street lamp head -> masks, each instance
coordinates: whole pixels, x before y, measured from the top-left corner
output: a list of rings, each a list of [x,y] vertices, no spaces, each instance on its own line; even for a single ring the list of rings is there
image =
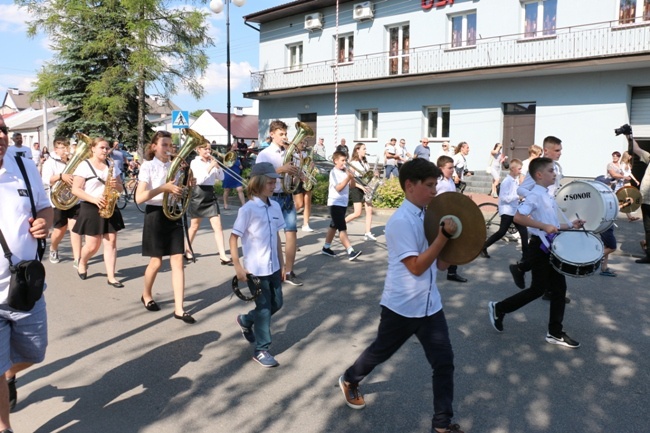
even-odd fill
[[[209,6],[212,12],[219,14],[223,11],[225,2],[230,2],[239,7],[243,6],[246,2],[246,0],[211,0]]]
[[[221,13],[223,10],[224,6],[224,2],[221,0],[211,0],[210,3],[209,7],[211,11],[217,14]]]

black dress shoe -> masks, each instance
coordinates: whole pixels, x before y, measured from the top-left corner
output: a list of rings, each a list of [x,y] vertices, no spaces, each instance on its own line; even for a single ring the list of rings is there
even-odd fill
[[[8,388],[9,392],[9,409],[12,410],[14,409],[17,403],[16,377],[14,376],[13,378],[9,379],[7,379]]]
[[[87,272],[82,272],[84,273],[78,272],[78,275],[81,280],[86,280],[87,278]]]
[[[447,278],[447,280],[452,281],[454,281],[464,283],[468,281],[467,279],[455,274],[449,275],[448,273]]]
[[[173,316],[176,319],[182,320],[185,323],[190,324],[194,324],[196,321],[189,313],[185,312],[181,315],[177,315],[175,312]]]
[[[640,259],[635,260],[635,263],[643,264],[647,264],[650,263],[650,257],[646,257],[648,256],[645,257]]]
[[[233,260],[231,259],[226,260],[220,259],[221,265],[233,266]]]
[[[120,282],[119,281],[113,282],[107,281],[108,285],[112,286],[116,288],[122,288],[125,286]]]
[[[160,308],[157,303],[153,300],[150,301],[146,303],[145,302],[143,297],[141,297],[141,301],[145,307],[148,311],[160,311]]]
[[[490,258],[490,255],[488,253],[486,248],[485,248],[481,250],[480,255],[485,258]]]
[[[185,262],[188,263],[195,263],[196,261],[196,259],[194,255],[189,252],[187,252],[184,254]]]

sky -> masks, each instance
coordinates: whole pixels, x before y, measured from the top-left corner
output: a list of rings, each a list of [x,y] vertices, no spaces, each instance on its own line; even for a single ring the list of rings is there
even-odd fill
[[[31,90],[38,71],[44,63],[52,59],[55,53],[49,48],[48,35],[41,33],[32,38],[28,38],[26,23],[32,19],[26,11],[17,7],[11,0],[0,0],[0,39],[3,43],[2,58],[0,62],[0,95],[4,95],[7,88],[18,88],[22,90]],[[244,24],[243,16],[278,5],[287,3],[291,0],[247,0],[243,6],[230,5],[231,102],[232,106],[251,107],[254,101],[243,98],[242,93],[251,90],[250,72],[257,70],[259,55],[259,33]],[[227,91],[226,68],[226,24],[225,11],[218,15],[211,12],[207,5],[201,5],[197,1],[195,7],[204,8],[210,14],[207,18],[210,28],[209,33],[216,45],[206,50],[210,63],[206,74],[202,81],[206,92],[205,96],[200,100],[196,100],[188,93],[182,89],[170,99],[184,110],[209,109],[216,112],[226,112]],[[185,5],[185,2],[170,1],[171,5]]]

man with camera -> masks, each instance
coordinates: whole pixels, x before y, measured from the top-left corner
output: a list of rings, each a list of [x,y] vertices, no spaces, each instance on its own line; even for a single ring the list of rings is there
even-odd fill
[[[639,188],[642,198],[642,202],[641,207],[646,245],[650,245],[650,171],[646,168],[645,173],[641,181]],[[630,154],[634,153],[647,165],[650,161],[650,153],[642,149],[634,139],[632,133],[632,128],[627,123],[614,131],[616,135],[624,135],[628,141],[628,151]],[[634,262],[644,264],[650,263],[650,250],[646,248],[646,256]]]
[[[45,239],[52,223],[53,213],[52,208],[44,189],[36,166],[30,163],[24,164],[31,186],[31,192],[28,188],[15,158],[7,154],[9,145],[8,129],[0,115],[0,195],[4,201],[0,215],[0,229],[11,252],[11,263],[16,264],[24,260],[37,259],[37,239]],[[17,373],[44,359],[47,342],[47,321],[45,303],[43,295],[29,311],[20,311],[9,306],[8,301],[10,283],[12,279],[10,263],[3,251],[0,257],[0,433],[12,433],[9,418],[10,409],[16,404],[16,386],[15,377]],[[36,209],[36,218],[33,217],[30,195],[32,195]]]

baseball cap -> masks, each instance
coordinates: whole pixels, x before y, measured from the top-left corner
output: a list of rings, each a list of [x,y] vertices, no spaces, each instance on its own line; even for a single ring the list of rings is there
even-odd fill
[[[281,177],[280,175],[276,173],[275,169],[271,163],[267,162],[261,162],[254,164],[251,170],[251,176],[258,176],[263,175],[268,177],[277,179]]]

